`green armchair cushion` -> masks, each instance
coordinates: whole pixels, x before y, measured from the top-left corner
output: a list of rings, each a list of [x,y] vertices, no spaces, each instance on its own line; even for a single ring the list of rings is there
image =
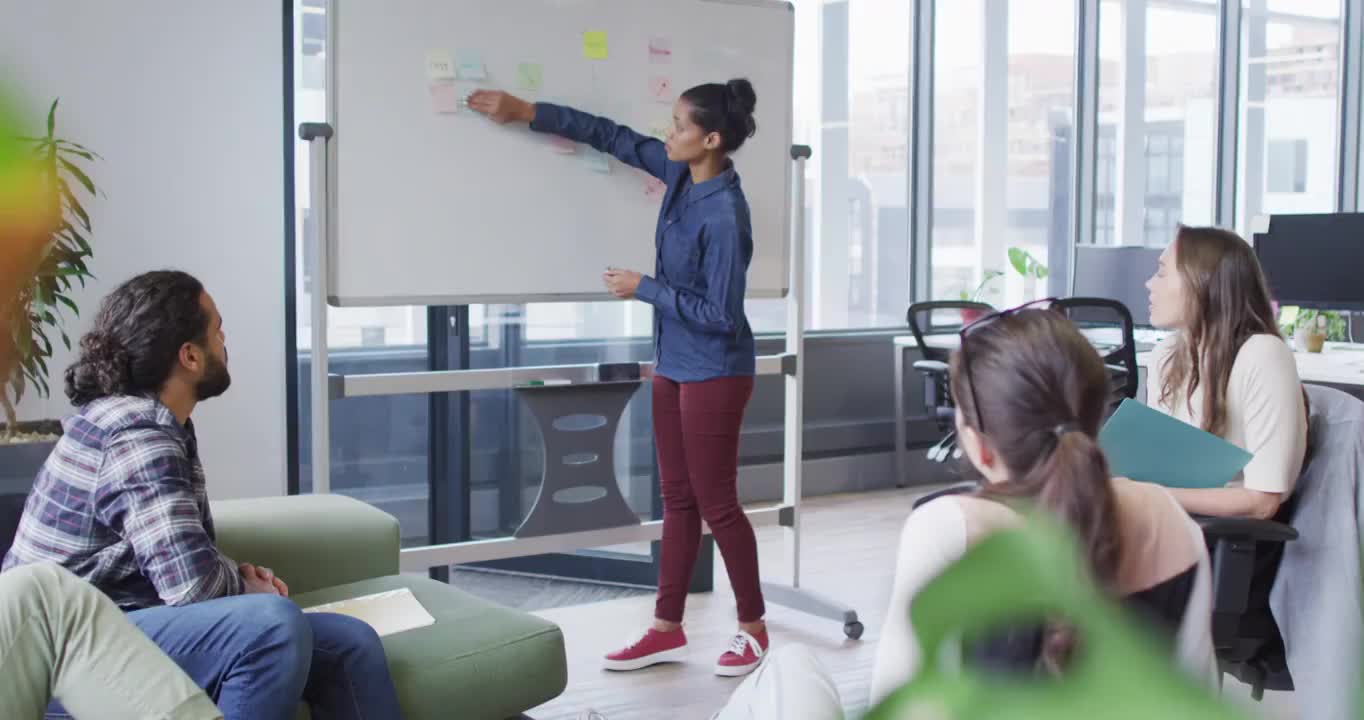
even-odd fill
[[[287,583],[294,595],[332,586],[399,573],[400,528],[394,517],[374,507],[342,495],[326,494],[276,497],[213,502],[211,506],[219,549],[233,560],[267,566]]]
[[[460,718],[470,720],[504,720],[557,697],[567,685],[563,634],[553,623],[519,611],[498,606],[438,582],[420,576],[400,575],[372,579],[293,596],[302,608],[407,587],[435,619],[435,625],[386,636],[383,641],[404,715],[408,718]]]

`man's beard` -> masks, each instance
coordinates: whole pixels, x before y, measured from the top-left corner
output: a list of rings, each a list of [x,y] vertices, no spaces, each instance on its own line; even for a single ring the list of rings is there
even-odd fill
[[[210,362],[203,378],[195,386],[196,399],[201,402],[221,395],[230,387],[231,379],[225,360],[220,360],[209,354]]]

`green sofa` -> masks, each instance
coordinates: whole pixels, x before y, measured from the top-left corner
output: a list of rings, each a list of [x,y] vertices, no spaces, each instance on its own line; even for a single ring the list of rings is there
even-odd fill
[[[303,607],[404,587],[409,588],[436,620],[436,625],[384,637],[384,646],[406,720],[459,718],[467,720],[506,720],[557,697],[566,686],[566,659],[562,633],[556,625],[528,614],[492,604],[422,575],[399,574],[399,527],[395,518],[367,504],[339,495],[305,495],[212,503],[218,545],[230,558],[271,567],[290,587],[292,598]],[[308,718],[306,708],[297,717]]]

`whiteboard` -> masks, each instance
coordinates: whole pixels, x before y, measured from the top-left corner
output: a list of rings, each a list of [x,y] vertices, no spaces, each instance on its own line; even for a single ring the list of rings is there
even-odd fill
[[[564,104],[613,119],[647,135],[669,127],[674,97],[695,84],[748,77],[756,88],[758,133],[733,157],[753,215],[754,254],[748,276],[748,296],[784,296],[788,283],[792,161],[790,157],[794,13],[790,3],[743,0],[332,0],[329,9],[328,121],[335,132],[328,145],[327,222],[328,302],[337,306],[419,305],[607,299],[600,274],[609,265],[653,273],[659,193],[649,191],[646,174],[580,146],[564,147],[522,126],[498,126],[459,104],[451,111],[449,89],[433,76],[427,60],[444,57],[455,66],[454,90],[460,99],[478,87],[506,90],[526,99]]]

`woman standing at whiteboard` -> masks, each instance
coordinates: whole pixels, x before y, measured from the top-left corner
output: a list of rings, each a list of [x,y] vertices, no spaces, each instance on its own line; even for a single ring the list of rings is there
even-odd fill
[[[673,121],[666,144],[605,119],[562,106],[527,102],[500,91],[477,91],[468,98],[469,107],[499,123],[525,122],[535,131],[555,134],[591,146],[650,174],[666,184],[655,235],[656,255],[655,276],[610,267],[602,278],[613,297],[643,300],[654,308],[657,363],[653,384],[653,417],[664,508],[661,566],[654,624],[637,640],[605,658],[605,668],[624,672],[685,658],[687,641],[682,625],[686,593],[700,546],[702,520],[706,522],[721,550],[736,597],[739,627],[727,650],[717,660],[714,671],[721,676],[744,676],[759,665],[768,648],[754,531],[737,500],[738,443],[743,414],[754,385],[755,343],[744,309],[746,274],[753,252],[750,211],[730,155],[755,133],[756,93],[747,79],[691,87],[674,105]]]

